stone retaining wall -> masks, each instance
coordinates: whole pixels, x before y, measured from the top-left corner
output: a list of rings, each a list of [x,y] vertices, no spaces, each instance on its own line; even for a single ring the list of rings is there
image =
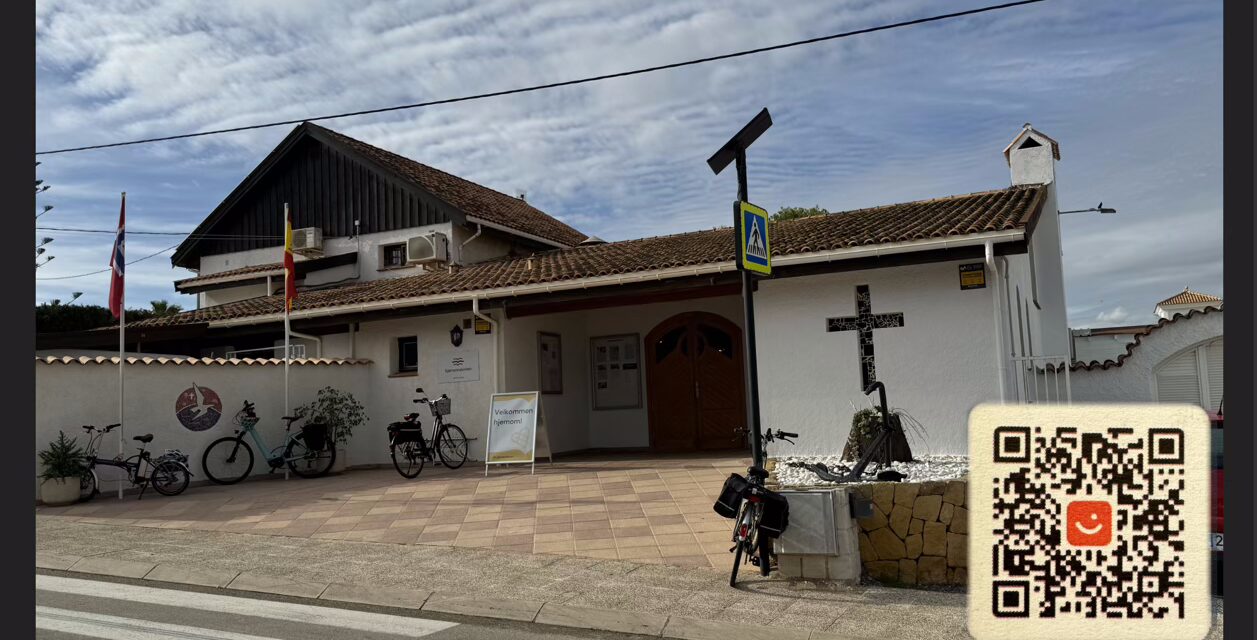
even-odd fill
[[[873,503],[871,516],[859,519],[859,543],[862,563],[867,574],[880,582],[910,585],[963,585],[967,583],[968,525],[968,511],[966,507],[967,483],[964,479],[919,483],[876,483],[853,485],[852,489]]]

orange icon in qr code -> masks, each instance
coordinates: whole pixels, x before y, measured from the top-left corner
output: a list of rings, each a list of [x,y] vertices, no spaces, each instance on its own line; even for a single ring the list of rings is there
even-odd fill
[[[1112,538],[1112,507],[1109,502],[1101,501],[1075,501],[1068,504],[1066,521],[1067,529],[1067,540],[1071,546],[1105,546],[1109,544]]]

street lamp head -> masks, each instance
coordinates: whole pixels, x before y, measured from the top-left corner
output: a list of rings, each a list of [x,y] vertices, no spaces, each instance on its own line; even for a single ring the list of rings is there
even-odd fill
[[[55,240],[51,237],[43,237],[40,242],[38,246],[43,246],[48,244]]]

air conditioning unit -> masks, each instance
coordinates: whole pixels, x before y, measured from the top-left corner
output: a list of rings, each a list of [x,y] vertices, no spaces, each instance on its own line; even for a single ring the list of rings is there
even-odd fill
[[[311,227],[292,230],[293,252],[308,257],[317,257],[322,255],[322,233],[320,228],[316,227]]]
[[[407,264],[428,264],[448,261],[448,240],[445,234],[438,232],[431,232],[424,235],[410,238],[407,242]]]

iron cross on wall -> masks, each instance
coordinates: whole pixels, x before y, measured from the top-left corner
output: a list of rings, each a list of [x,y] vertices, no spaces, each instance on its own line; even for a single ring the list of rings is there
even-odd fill
[[[862,389],[866,389],[877,379],[875,363],[873,333],[874,329],[904,327],[904,318],[902,313],[891,313],[873,314],[871,308],[871,297],[868,285],[857,285],[855,296],[858,316],[827,318],[827,332],[848,331],[856,331],[858,338]]]

